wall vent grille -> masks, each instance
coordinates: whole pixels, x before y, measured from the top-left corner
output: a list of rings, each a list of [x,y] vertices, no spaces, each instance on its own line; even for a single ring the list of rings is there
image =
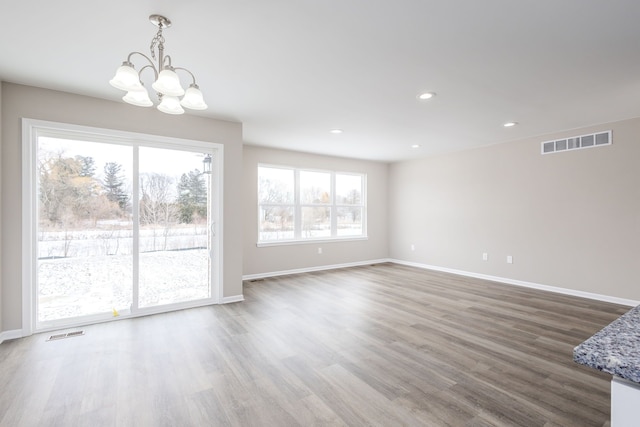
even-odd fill
[[[612,130],[584,135],[548,141],[541,142],[541,154],[548,154],[573,150],[586,148],[590,148],[612,144]]]
[[[51,341],[80,336],[84,335],[84,331],[80,330],[81,331],[76,331],[67,333],[63,333],[54,335],[52,335],[45,341]]]

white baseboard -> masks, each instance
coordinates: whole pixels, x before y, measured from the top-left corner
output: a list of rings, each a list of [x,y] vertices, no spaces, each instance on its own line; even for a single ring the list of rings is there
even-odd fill
[[[581,291],[571,289],[539,284],[530,282],[488,275],[441,267],[424,264],[393,259],[388,261],[398,264],[410,266],[425,269],[450,273],[470,277],[488,280],[502,283],[547,291],[601,301],[634,307],[640,305],[640,301]]]
[[[231,303],[240,302],[244,301],[244,298],[242,294],[239,295],[238,295],[227,297],[223,297],[220,303],[222,304],[226,304]]]
[[[349,263],[329,265],[296,269],[255,274],[243,275],[242,280],[253,280],[271,277],[311,272],[328,270],[351,267],[376,264],[381,263],[389,262],[392,260],[386,259],[381,259],[377,260],[372,260]]]
[[[0,344],[6,340],[21,338],[23,337],[22,330],[8,330],[10,331],[6,331],[0,332]]]

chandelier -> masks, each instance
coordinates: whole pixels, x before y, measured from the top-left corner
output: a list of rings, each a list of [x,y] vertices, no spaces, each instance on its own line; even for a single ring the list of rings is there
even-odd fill
[[[158,27],[158,32],[152,40],[150,45],[151,57],[136,51],[129,54],[127,58],[117,70],[115,76],[108,82],[113,86],[128,93],[121,99],[130,104],[143,107],[149,107],[153,105],[148,92],[141,80],[141,73],[147,69],[152,70],[155,76],[155,81],[151,86],[156,91],[159,102],[157,107],[161,112],[172,114],[184,114],[183,107],[195,110],[203,110],[207,108],[194,76],[189,70],[179,67],[173,67],[170,56],[164,54],[164,44],[165,40],[162,34],[163,29],[171,26],[171,21],[163,16],[154,14],[149,17],[150,22]],[[185,92],[176,73],[178,70],[186,72],[191,76],[192,82]],[[142,56],[148,62],[137,73],[131,60],[134,55]],[[153,61],[157,61],[157,66]]]

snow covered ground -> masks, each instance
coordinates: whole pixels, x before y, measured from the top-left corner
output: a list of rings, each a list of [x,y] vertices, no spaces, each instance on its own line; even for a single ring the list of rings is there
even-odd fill
[[[132,301],[132,255],[117,255],[78,256],[63,258],[50,258],[40,259],[38,263],[38,306],[39,320],[43,321],[95,314],[130,308]],[[209,266],[208,251],[204,249],[192,249],[188,250],[171,250],[140,253],[139,306],[146,307],[209,297]]]
[[[113,229],[99,229],[56,231],[43,231],[38,234],[38,258],[69,257],[79,257],[129,254],[133,253],[133,228],[115,228]],[[207,227],[202,225],[183,225],[166,228],[143,228],[139,230],[139,247],[141,252],[164,250],[198,248],[207,247]]]

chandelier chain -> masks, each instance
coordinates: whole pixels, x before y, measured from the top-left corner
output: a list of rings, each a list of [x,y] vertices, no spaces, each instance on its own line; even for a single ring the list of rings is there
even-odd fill
[[[156,35],[152,40],[151,43],[150,47],[151,55],[154,60],[157,60],[155,52],[155,48],[157,45],[159,49],[164,49],[163,45],[165,40],[162,33],[162,26],[160,26]]]

